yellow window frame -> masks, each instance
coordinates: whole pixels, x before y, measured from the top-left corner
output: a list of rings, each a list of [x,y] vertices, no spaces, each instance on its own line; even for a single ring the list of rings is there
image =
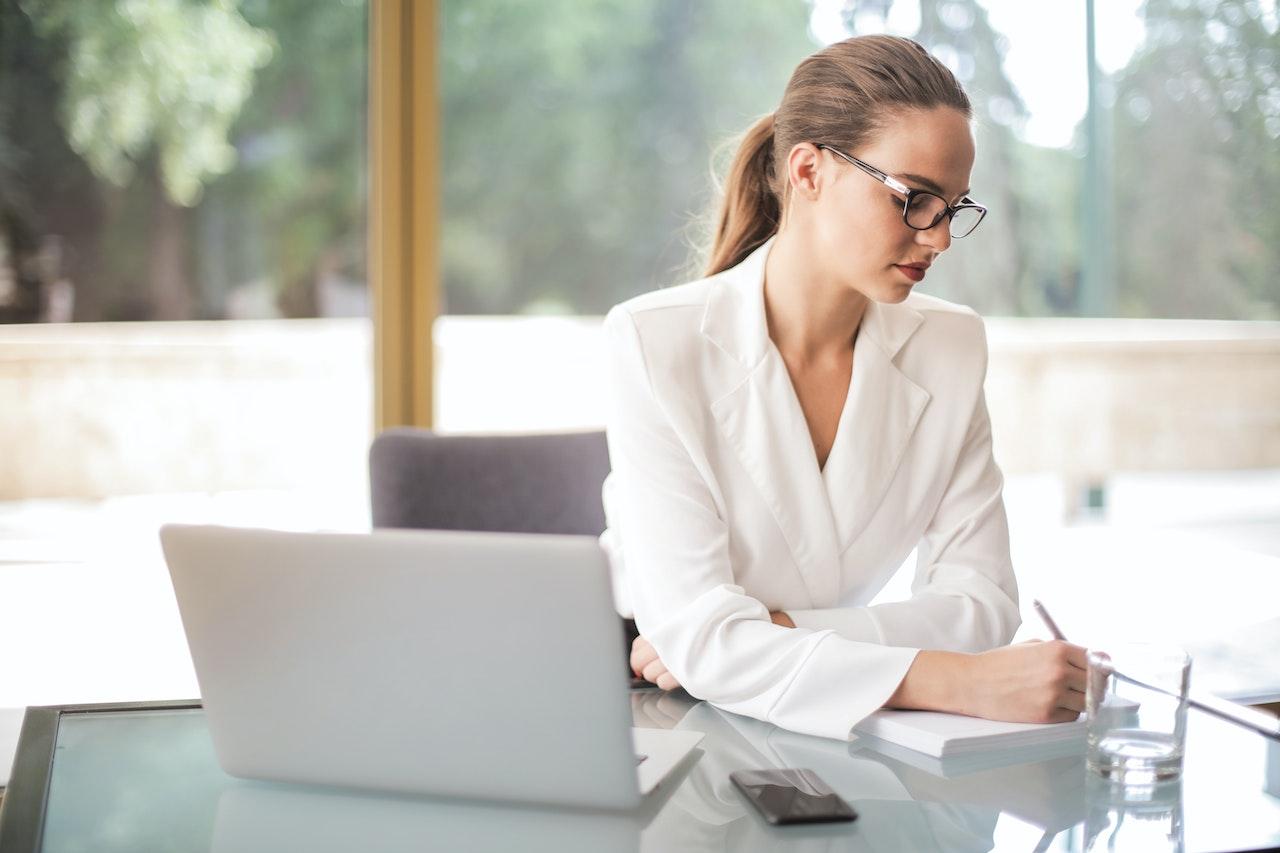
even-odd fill
[[[439,310],[439,132],[437,52],[438,0],[370,0],[369,147],[370,161],[368,255],[373,325],[374,373],[374,421],[377,432],[392,426],[431,427],[433,420],[433,350],[432,327]]]

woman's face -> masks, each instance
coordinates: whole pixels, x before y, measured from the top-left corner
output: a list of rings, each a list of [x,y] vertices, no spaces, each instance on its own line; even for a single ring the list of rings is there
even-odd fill
[[[950,246],[949,216],[927,231],[912,230],[903,220],[904,196],[830,150],[819,150],[816,171],[823,175],[810,212],[816,251],[826,276],[878,302],[896,303],[905,300],[920,276],[900,269],[901,265],[929,265]],[[975,149],[968,119],[956,109],[944,107],[927,110],[907,110],[890,119],[879,135],[856,150],[844,152],[914,188],[935,192],[953,205],[969,192]]]

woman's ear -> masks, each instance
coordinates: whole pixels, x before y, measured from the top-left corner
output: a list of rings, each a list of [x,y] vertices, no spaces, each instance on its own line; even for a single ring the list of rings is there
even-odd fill
[[[823,154],[812,142],[797,143],[790,151],[787,160],[787,173],[789,190],[794,196],[812,201],[817,199],[823,184]]]

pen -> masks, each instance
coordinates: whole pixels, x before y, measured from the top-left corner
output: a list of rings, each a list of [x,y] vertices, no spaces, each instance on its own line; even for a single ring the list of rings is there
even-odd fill
[[[1280,721],[1260,711],[1209,695],[1203,695],[1199,698],[1186,697],[1188,704],[1203,711],[1246,728],[1251,729],[1272,739],[1280,740]],[[1044,606],[1037,600],[1033,599],[1033,607],[1055,639],[1066,642],[1066,639]],[[1131,677],[1113,669],[1113,673],[1117,678],[1143,688],[1157,692],[1173,698],[1180,698],[1166,690]]]
[[[1033,607],[1042,620],[1048,628],[1055,639],[1065,641],[1065,637],[1039,600],[1033,599]]]

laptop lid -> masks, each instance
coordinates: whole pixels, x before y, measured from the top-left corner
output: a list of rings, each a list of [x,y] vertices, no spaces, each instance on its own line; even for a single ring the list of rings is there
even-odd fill
[[[219,761],[231,775],[396,791],[620,808],[639,804],[625,676],[623,628],[612,607],[606,558],[592,537],[428,531],[376,531],[371,534],[296,533],[169,524],[160,531]]]

